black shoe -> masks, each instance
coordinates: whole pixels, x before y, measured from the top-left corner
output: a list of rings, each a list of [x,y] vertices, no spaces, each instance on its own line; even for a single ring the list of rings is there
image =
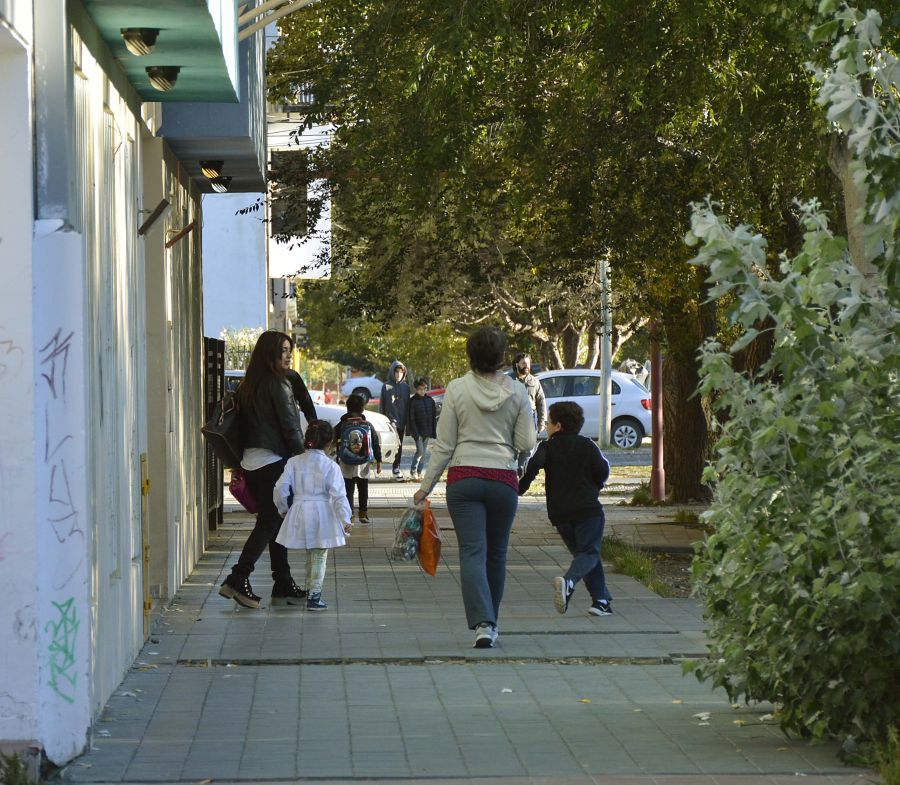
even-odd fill
[[[259,607],[261,598],[253,593],[248,577],[241,578],[237,577],[232,573],[225,580],[221,586],[218,593],[222,596],[230,599],[234,599],[238,604],[248,608],[255,609]]]
[[[306,601],[306,609],[309,611],[323,611],[327,609],[327,604],[321,599],[321,592],[309,594]]]
[[[275,581],[272,591],[270,605],[274,607],[277,606],[298,606],[303,604],[307,596],[307,591],[300,589],[296,584],[292,578],[287,580]]]
[[[613,614],[613,610],[609,601],[600,599],[602,600],[595,600],[589,609],[589,614],[597,616],[608,616]]]
[[[370,523],[370,520],[367,511],[360,511],[358,515],[358,519],[360,524],[364,524],[365,525]]]

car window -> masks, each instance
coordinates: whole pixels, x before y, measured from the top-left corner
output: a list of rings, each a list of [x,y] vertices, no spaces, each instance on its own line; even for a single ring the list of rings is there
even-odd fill
[[[619,385],[615,380],[611,380],[611,395],[617,395],[621,393],[621,389]]]
[[[588,376],[581,375],[572,377],[572,396],[582,396],[599,395],[601,379],[599,376]]]
[[[564,396],[566,384],[568,377],[564,376],[555,376],[542,379],[540,381],[542,387],[546,398],[558,398]]]

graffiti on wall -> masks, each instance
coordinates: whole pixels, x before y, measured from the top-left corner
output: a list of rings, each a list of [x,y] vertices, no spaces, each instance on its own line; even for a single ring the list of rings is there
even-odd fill
[[[80,571],[85,558],[84,533],[71,484],[68,459],[74,437],[68,426],[69,420],[66,398],[70,357],[75,333],[58,328],[38,351],[40,376],[46,386],[43,410],[44,435],[42,460],[47,470],[43,476],[46,519],[60,548],[53,553],[53,590],[64,597],[69,584]],[[52,600],[54,615],[44,626],[44,631],[49,633],[48,652],[48,684],[60,698],[70,703],[74,703],[77,678],[76,662],[77,636],[80,625],[74,595],[60,601]]]
[[[69,597],[66,601],[60,603],[53,601],[53,605],[57,612],[57,617],[45,624],[45,631],[51,632],[51,639],[48,648],[50,669],[49,684],[58,696],[70,703],[75,701],[74,691],[77,680],[77,673],[75,669],[75,660],[77,633],[80,623],[77,617],[77,611],[73,597]]]

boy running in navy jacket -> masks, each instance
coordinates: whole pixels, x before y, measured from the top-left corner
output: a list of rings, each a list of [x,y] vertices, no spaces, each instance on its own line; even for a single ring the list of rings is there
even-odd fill
[[[541,442],[519,483],[519,495],[524,494],[540,470],[545,470],[545,494],[549,518],[573,557],[567,573],[553,579],[555,608],[562,614],[566,612],[577,581],[583,580],[593,600],[588,613],[599,616],[612,615],[611,596],[606,585],[600,554],[605,521],[599,493],[609,476],[609,464],[595,443],[579,433],[584,423],[583,409],[575,402],[559,402],[550,405],[547,427],[548,439]]]

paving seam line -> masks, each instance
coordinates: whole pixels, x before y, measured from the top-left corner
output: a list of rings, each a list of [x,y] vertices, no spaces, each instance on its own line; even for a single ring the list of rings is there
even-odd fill
[[[251,658],[233,658],[179,659],[174,662],[175,666],[206,668],[217,667],[250,667],[316,665],[343,666],[348,665],[407,665],[412,666],[445,665],[489,665],[530,664],[553,665],[672,665],[683,659],[691,659],[707,656],[704,654],[662,656],[575,656],[569,657],[471,656],[388,657],[366,658],[343,657]]]

